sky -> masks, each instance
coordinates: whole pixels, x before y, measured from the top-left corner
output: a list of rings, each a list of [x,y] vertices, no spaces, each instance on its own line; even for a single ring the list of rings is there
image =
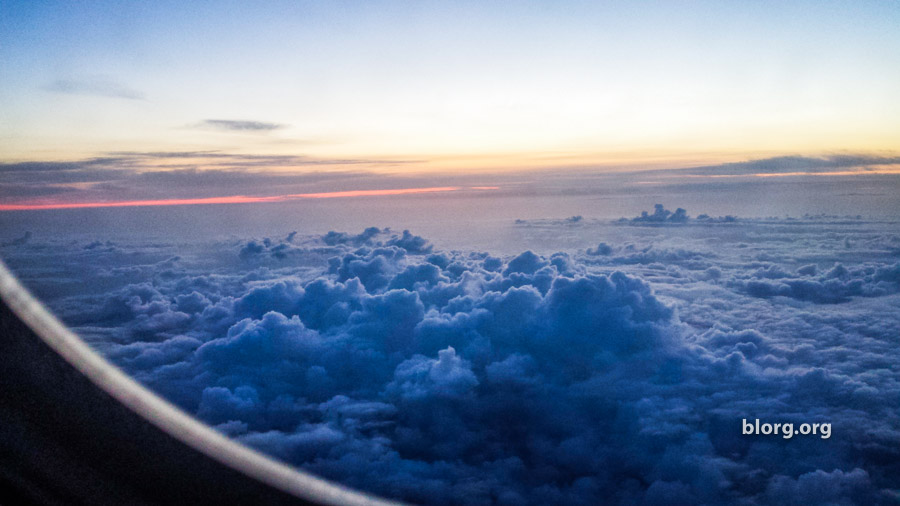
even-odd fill
[[[679,167],[790,155],[820,156],[837,153],[896,154],[900,129],[900,11],[895,2],[508,2],[202,2],[6,2],[0,5],[0,162],[77,161],[119,153],[212,153],[300,157],[334,171],[350,167],[378,173],[467,172],[569,167]],[[309,166],[271,163],[242,170],[308,172]],[[201,170],[210,166],[193,158],[189,163]]]
[[[25,285],[92,347],[154,391],[221,432],[297,467],[361,490],[418,504],[893,504],[900,495],[897,345],[900,293],[900,6],[895,2],[574,2],[23,2],[0,0],[0,255]],[[741,419],[834,425],[831,437],[742,436]]]

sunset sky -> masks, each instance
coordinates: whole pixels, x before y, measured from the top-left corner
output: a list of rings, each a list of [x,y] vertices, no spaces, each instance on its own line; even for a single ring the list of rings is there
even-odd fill
[[[0,161],[9,172],[23,163],[103,161],[104,170],[224,170],[256,173],[350,171],[381,174],[462,173],[574,167],[603,169],[684,167],[791,155],[820,156],[838,153],[895,156],[900,144],[900,9],[895,2],[576,2],[268,2],[263,5],[240,2],[5,2],[0,7]],[[53,193],[32,180],[20,195],[14,187],[3,190],[4,203]],[[96,187],[102,179],[45,178],[41,185]],[[197,153],[253,158],[254,162],[227,165]],[[118,164],[118,159],[145,156],[140,168]]]
[[[0,0],[0,262],[87,344],[148,388],[226,436],[307,472],[356,489],[415,504],[723,504],[895,504],[900,495],[900,346],[900,0],[550,0],[188,1]],[[828,434],[747,434],[742,419],[778,426],[829,426]],[[63,384],[34,384],[46,392],[69,392]]]

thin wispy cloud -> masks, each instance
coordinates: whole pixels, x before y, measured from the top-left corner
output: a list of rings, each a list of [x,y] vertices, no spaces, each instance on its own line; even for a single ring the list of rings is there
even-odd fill
[[[63,94],[80,95],[137,100],[142,100],[145,98],[144,94],[125,85],[106,78],[98,77],[97,78],[79,79],[58,79],[44,86],[43,89],[50,92]]]
[[[265,132],[277,130],[285,127],[285,125],[275,123],[247,120],[205,119],[197,125],[198,128],[215,129],[215,130],[239,132]]]
[[[502,181],[505,190],[580,195],[604,191],[612,182],[622,188],[643,183],[647,175],[655,173],[661,182],[683,185],[694,190],[698,182],[724,184],[723,178],[735,178],[735,184],[744,185],[749,176],[843,176],[888,174],[900,169],[899,158],[863,156],[778,158],[715,166],[633,173],[571,173],[572,177],[584,178],[576,187],[566,188],[537,184],[522,184],[514,174],[475,177],[461,174],[406,174],[393,170],[398,166],[412,166],[422,161],[411,159],[378,159],[354,158],[332,159],[298,155],[240,154],[215,151],[153,152],[118,151],[83,160],[0,163],[0,204],[7,206],[64,205],[110,202],[160,201],[230,197],[249,194],[260,197],[353,190],[379,190],[408,187],[464,186],[468,187],[495,186]]]
[[[681,176],[686,174],[693,175],[748,175],[807,174],[844,172],[848,169],[869,169],[864,172],[872,172],[871,166],[900,165],[900,156],[877,156],[857,154],[846,154],[817,157],[795,156],[785,156],[716,165],[674,170],[669,173]]]
[[[256,195],[249,201],[270,201],[272,197],[300,194],[305,197],[319,198],[318,194],[349,191],[390,190],[396,188],[427,188],[443,186],[456,186],[456,182],[445,179],[380,175],[374,171],[378,166],[412,163],[406,160],[325,159],[296,155],[241,155],[217,152],[112,152],[100,157],[69,161],[37,161],[0,164],[0,206],[49,205],[53,208],[86,206],[93,207],[96,203],[125,202],[129,205],[145,205],[149,201],[167,205],[184,201],[188,203],[234,203],[235,196]]]
[[[209,151],[167,152],[120,152],[108,152],[102,156],[79,160],[59,161],[36,161],[0,163],[0,172],[4,178],[4,183],[23,182],[65,183],[143,177],[159,172],[165,177],[187,174],[192,175],[202,174],[206,177],[221,175],[249,178],[257,181],[269,177],[281,180],[285,177],[299,174],[310,175],[310,170],[329,167],[331,173],[347,171],[348,166],[392,166],[417,162],[417,160],[383,160],[358,158],[330,159],[296,155],[271,155],[237,154]],[[276,172],[266,170],[274,167],[281,169]]]

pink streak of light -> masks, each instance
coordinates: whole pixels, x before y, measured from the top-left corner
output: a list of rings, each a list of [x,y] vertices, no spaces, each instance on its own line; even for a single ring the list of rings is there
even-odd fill
[[[293,194],[263,197],[243,196],[235,196],[183,199],[137,200],[129,201],[93,202],[26,204],[0,204],[0,211],[62,209],[148,206],[191,205],[260,203],[265,202],[279,202],[297,199],[314,199],[400,195],[458,191],[462,187],[428,187],[423,188],[390,189],[382,190],[358,190],[316,193]]]

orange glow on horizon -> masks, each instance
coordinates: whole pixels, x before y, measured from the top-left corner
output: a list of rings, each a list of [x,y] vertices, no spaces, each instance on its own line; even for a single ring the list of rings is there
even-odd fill
[[[246,196],[242,195],[204,198],[143,200],[100,202],[74,202],[66,203],[62,202],[25,204],[0,204],[0,211],[67,209],[124,207],[189,205],[234,204],[280,202],[298,199],[316,199],[399,195],[450,192],[465,189],[462,187],[427,187],[423,188],[390,189],[380,190],[358,190],[281,195],[262,197]],[[497,189],[497,187],[479,187],[474,189]]]

